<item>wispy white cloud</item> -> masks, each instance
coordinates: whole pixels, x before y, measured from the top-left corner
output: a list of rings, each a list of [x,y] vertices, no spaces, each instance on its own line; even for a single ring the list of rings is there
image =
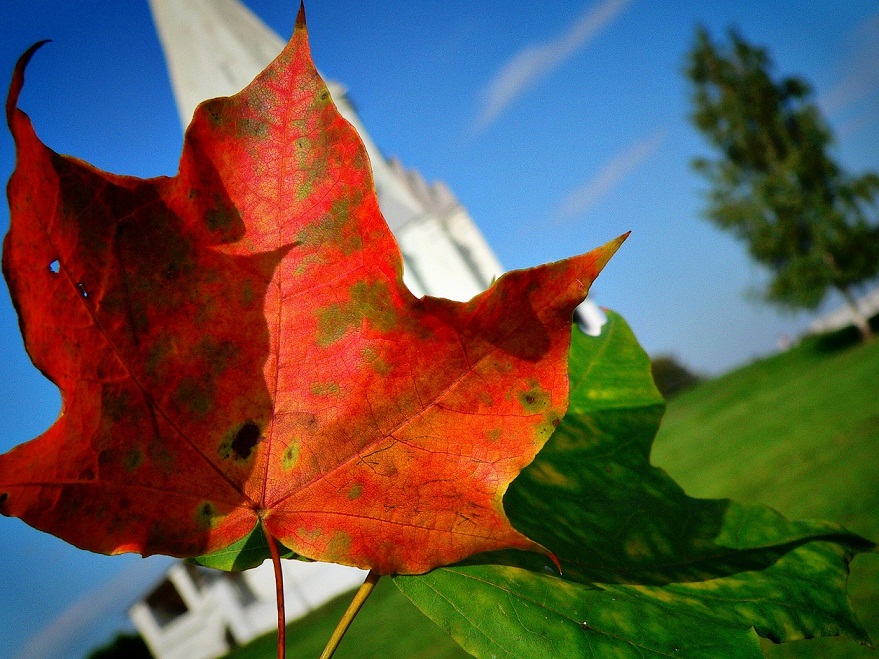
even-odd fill
[[[603,0],[591,7],[563,34],[550,42],[529,45],[512,57],[500,70],[484,91],[479,115],[474,130],[479,131],[487,127],[520,95],[585,46],[614,20],[632,0]]]
[[[154,558],[129,564],[117,576],[69,606],[57,617],[33,637],[19,652],[15,659],[53,659],[69,656],[68,650],[95,626],[109,618],[118,618],[168,566],[170,562]]]
[[[646,138],[635,142],[609,160],[595,175],[573,190],[568,195],[560,204],[556,213],[556,221],[560,222],[585,215],[603,198],[607,195],[628,175],[653,155],[665,139],[666,130],[662,127]]]
[[[842,68],[846,72],[834,86],[820,96],[818,102],[824,112],[831,116],[840,114],[879,90],[879,14],[875,14],[858,25],[854,32],[855,46],[843,62]]]

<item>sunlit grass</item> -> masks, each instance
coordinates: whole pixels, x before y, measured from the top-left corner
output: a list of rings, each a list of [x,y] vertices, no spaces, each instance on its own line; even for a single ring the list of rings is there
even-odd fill
[[[701,497],[729,497],[741,501],[768,504],[792,518],[818,518],[832,520],[874,541],[879,541],[879,339],[867,345],[852,342],[848,331],[825,339],[811,338],[788,352],[753,364],[684,393],[670,403],[654,448],[653,463],[666,469],[691,495]],[[879,640],[879,554],[861,555],[853,562],[849,588],[855,609],[874,641]],[[768,657],[875,657],[875,653],[847,641],[825,639],[775,646],[764,644]]]

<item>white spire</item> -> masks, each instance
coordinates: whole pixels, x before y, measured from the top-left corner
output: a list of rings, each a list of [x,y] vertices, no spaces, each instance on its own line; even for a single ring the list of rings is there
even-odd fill
[[[272,61],[286,43],[245,6],[236,0],[149,0],[160,41],[163,48],[181,121],[184,127],[188,125],[196,106],[205,99],[231,95],[239,91]]]

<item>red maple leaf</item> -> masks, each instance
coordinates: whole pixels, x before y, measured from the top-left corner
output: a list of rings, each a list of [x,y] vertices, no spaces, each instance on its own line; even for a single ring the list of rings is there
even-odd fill
[[[401,255],[379,210],[366,152],[353,128],[338,113],[310,58],[303,14],[283,53],[240,94],[202,103],[188,128],[178,175],[145,180],[113,175],[52,151],[39,140],[17,101],[32,48],[18,63],[6,108],[19,159],[9,186],[12,223],[4,244],[3,267],[32,360],[62,391],[63,413],[46,433],[0,457],[0,510],[90,551],[195,556],[224,548],[261,524],[266,534],[305,557],[370,568],[379,573],[419,573],[489,549],[543,549],[511,527],[501,502],[508,485],[543,445],[565,412],[571,313],[622,239],[582,256],[503,276],[486,292],[465,303],[412,295],[402,283]]]

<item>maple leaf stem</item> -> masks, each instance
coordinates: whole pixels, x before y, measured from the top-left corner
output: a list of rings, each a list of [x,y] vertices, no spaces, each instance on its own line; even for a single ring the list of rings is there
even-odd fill
[[[269,548],[275,576],[277,609],[278,619],[278,638],[277,655],[278,659],[285,659],[286,655],[286,628],[283,577],[280,555],[276,541],[263,524],[263,529]]]
[[[371,570],[368,574],[363,584],[361,585],[348,608],[342,617],[322,653],[319,659],[330,659],[333,655],[342,639],[359,611],[372,592],[374,588],[381,576],[379,573]]]

